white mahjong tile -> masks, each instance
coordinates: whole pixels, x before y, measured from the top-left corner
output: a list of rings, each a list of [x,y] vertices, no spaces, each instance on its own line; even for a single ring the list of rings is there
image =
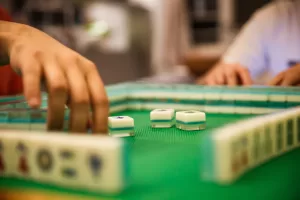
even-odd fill
[[[135,102],[130,102],[129,107],[129,109],[134,110],[142,110],[143,108],[143,102],[137,101]]]
[[[195,110],[189,110],[187,111],[180,111],[176,112],[176,120],[182,121],[185,122],[200,121],[204,121],[206,120],[206,116],[204,112],[199,111]]]
[[[228,100],[232,101],[236,99],[235,98],[234,94],[225,92],[222,92],[220,98],[222,100]]]
[[[220,106],[218,107],[219,113],[227,114],[231,114],[234,113],[235,109],[234,105],[232,106]]]
[[[137,94],[136,93],[135,98],[140,99],[150,99],[155,98],[155,95],[151,92],[141,92]]]
[[[251,100],[252,96],[250,93],[235,93],[233,94],[234,100],[239,101],[247,101]]]
[[[274,114],[270,114],[270,115],[265,116],[264,124],[265,122],[265,128],[269,128],[271,133],[272,145],[272,153],[271,157],[273,157],[277,155],[277,141],[276,124],[276,118],[275,120],[273,116],[272,115]]]
[[[298,116],[295,112],[292,117],[293,123],[294,121],[293,128],[293,137],[294,143],[293,147],[297,147],[298,139],[298,135],[300,130],[296,129],[298,128],[297,122],[298,122],[297,120]]]
[[[252,113],[252,109],[253,108],[249,107],[235,106],[234,109],[234,113],[239,114],[251,114]]]
[[[134,102],[128,102],[127,107],[127,109],[132,110],[136,110],[136,106],[137,108],[136,104],[138,103]],[[120,112],[119,111],[120,107],[118,106],[114,106],[110,108],[110,113]],[[139,105],[138,107],[140,107]]]
[[[227,139],[221,138],[215,138],[215,157],[214,161],[215,173],[215,178],[216,176],[218,182],[223,183],[229,183],[233,180],[234,176],[231,169],[232,152],[231,149],[231,142],[230,138],[225,138]],[[225,129],[224,129],[222,134],[227,135],[225,134],[231,130]]]
[[[298,143],[298,134],[300,133],[298,129],[298,123],[299,113],[300,109],[298,108],[291,108],[293,109],[289,109],[286,111],[287,113],[286,117],[287,121],[287,127],[286,125],[287,131],[287,135],[290,128],[292,133],[293,135],[293,144],[290,144],[288,147],[288,149],[291,149],[297,147]],[[289,121],[291,121],[291,124],[289,124]],[[299,121],[300,123],[300,118]]]
[[[267,112],[265,113],[275,113],[280,112],[284,110],[284,108],[271,108],[267,109]]]
[[[287,95],[286,100],[288,102],[296,102],[300,103],[300,95],[296,94],[294,95]]]
[[[269,115],[265,115],[260,117],[259,116],[259,120],[262,125],[263,123],[263,128],[264,144],[264,160],[267,160],[273,157],[274,155],[274,144],[275,146],[274,139],[273,128],[273,124]]]
[[[164,104],[153,104],[145,102],[144,102],[142,106],[142,109],[145,110],[151,110],[156,108],[160,108],[164,107]]]
[[[178,104],[176,105],[172,104],[175,106],[171,107],[175,109],[178,111],[194,110],[199,110],[197,111],[205,112],[205,106],[200,104]]]
[[[300,144],[300,108],[298,107],[299,108],[295,108],[296,122],[296,128],[295,130],[297,134],[296,139],[297,143],[296,141],[297,144],[295,145],[299,146]]]
[[[283,151],[285,152],[287,149],[287,145],[288,147],[287,142],[288,142],[287,135],[287,120],[286,116],[280,116],[280,117],[279,119],[283,127]]]
[[[114,106],[110,107],[110,114],[114,114],[113,113],[125,111],[128,107],[128,105],[117,105],[119,106]]]
[[[83,187],[85,183],[82,182],[82,177],[86,175],[82,173],[82,169],[81,165],[86,163],[87,162],[84,158],[84,153],[82,147],[79,145],[75,145],[80,141],[74,141],[77,139],[74,139],[70,138],[70,144],[66,144],[66,141],[63,141],[57,142],[55,147],[57,160],[58,164],[57,169],[57,177],[55,180],[55,184],[56,184],[69,187],[78,188]]]
[[[30,123],[0,123],[0,128],[3,129],[9,129],[18,131],[21,130],[30,130]]]
[[[274,102],[285,102],[287,97],[286,94],[269,94],[269,101]]]
[[[231,94],[226,92],[222,92],[221,95],[221,101],[230,101],[233,103],[230,105],[224,105],[220,106],[219,113],[234,113],[235,111],[234,99],[235,99],[233,94]]]
[[[84,143],[85,137],[80,137],[73,135],[68,135],[61,133],[53,133],[45,135],[41,135],[36,132],[35,139],[37,143],[34,147],[34,151],[35,153],[31,160],[32,163],[35,163],[35,172],[34,177],[40,181],[50,183],[67,187],[78,188],[82,188],[85,183],[82,183],[81,178],[82,175],[80,171],[80,164],[85,162],[85,160],[81,159],[82,155],[82,147],[78,144]],[[91,142],[94,138],[90,136]]]
[[[127,168],[125,165],[127,161],[122,157],[125,155],[123,145],[120,141],[115,141],[110,144],[105,151],[102,147],[96,144],[83,148],[84,158],[85,162],[81,162],[80,167],[84,175],[81,180],[85,185],[86,189],[96,191],[103,190],[107,192],[113,193],[117,193],[121,191],[125,187]]]
[[[262,108],[252,107],[251,110],[251,114],[266,114],[270,112],[270,109],[268,108]]]
[[[4,155],[5,164],[7,168],[6,175],[25,179],[31,179],[32,177],[32,171],[31,167],[32,167],[28,161],[30,156],[32,156],[32,147],[31,149],[32,144],[30,140],[29,141],[25,135],[30,132],[8,131],[5,134],[4,130],[2,135],[7,134],[6,136],[1,137],[5,144],[5,150],[6,148]]]
[[[221,98],[221,94],[218,92],[214,93],[210,92],[204,94],[204,99],[209,100],[220,100]]]
[[[0,176],[5,176],[3,175],[7,174],[7,170],[8,168],[5,158],[6,158],[4,154],[7,153],[8,153],[7,145],[4,139],[0,138]]]
[[[110,102],[113,101],[117,101],[126,99],[128,97],[125,95],[112,95],[114,96],[109,96],[108,98]]]
[[[186,99],[191,100],[204,100],[205,98],[204,99],[204,94],[198,93],[186,93],[185,96],[186,94]]]
[[[233,131],[234,133],[230,138],[229,140],[230,144],[230,164],[229,168],[230,172],[228,173],[232,174],[232,178],[233,178],[237,177],[240,173],[241,169],[240,168],[240,163],[239,165],[241,152],[239,141],[239,132],[237,128],[236,127]]]
[[[47,123],[46,122],[44,123],[30,123],[30,129],[28,130],[35,131],[40,131],[44,132],[47,131]]]
[[[177,93],[173,92],[156,92],[155,94],[155,98],[161,98],[174,99],[179,97],[177,96],[182,96]]]
[[[112,117],[109,117],[108,121],[109,127],[113,128],[124,127],[133,127],[134,125],[134,119],[128,116],[116,116]]]
[[[248,165],[248,169],[250,168],[253,163],[252,155],[252,151],[251,147],[253,146],[253,130],[244,124],[243,125],[245,126],[243,126],[245,130],[245,135],[247,139],[248,144],[247,145],[248,151],[247,149]]]
[[[161,120],[166,119],[170,120],[173,119],[173,118],[175,114],[175,110],[173,109],[155,109],[150,112],[150,119],[153,120]]]
[[[59,161],[56,148],[56,144],[53,139],[49,134],[43,134],[39,135],[33,135],[32,138],[33,143],[32,148],[32,155],[29,159],[29,163],[31,164],[33,173],[32,176],[34,180],[38,180],[39,182],[48,183],[56,183],[56,181],[60,179],[59,170]]]
[[[62,177],[56,178],[56,184],[76,188],[78,187],[83,189],[100,192],[111,193],[120,192],[124,187],[127,180],[125,174],[127,168],[125,164],[128,162],[123,157],[127,155],[122,151],[124,150],[122,141],[116,138],[96,136],[77,136],[70,138],[60,136],[56,142],[56,146],[59,153],[58,155],[63,157],[64,161],[59,161],[59,167],[60,171],[66,169],[67,175],[76,175],[76,177]],[[70,152],[75,154],[71,156]]]
[[[266,94],[258,94],[252,93],[251,96],[251,100],[254,101],[268,101],[269,100],[269,96],[266,92]]]
[[[0,176],[9,176],[16,177],[18,168],[18,156],[14,148],[16,146],[15,142],[16,138],[10,137],[1,137],[5,135],[4,134],[3,132],[1,135],[0,133]]]
[[[204,107],[204,111],[208,113],[220,113],[220,109],[218,109],[222,106],[211,105],[213,106],[205,105]]]
[[[169,128],[173,126],[174,122],[175,110],[173,109],[155,109],[150,112],[150,116],[151,126],[154,128]]]
[[[130,99],[140,98],[143,93],[141,92],[131,92],[129,96]]]
[[[143,107],[143,109],[147,110],[160,109],[166,108],[167,109],[172,109],[172,108],[176,109],[176,107],[180,107],[181,106],[177,104],[176,106],[176,104],[164,103],[155,104],[151,103],[145,103]]]
[[[193,94],[185,92],[179,92],[181,93],[178,92],[177,96],[175,97],[180,96],[180,99],[189,100],[190,100],[190,96],[193,96]]]
[[[284,131],[285,127],[284,126],[285,122],[283,122],[280,115],[274,115],[273,117],[274,119],[273,124],[274,122],[274,126],[275,140],[275,154],[278,155],[282,154],[284,152],[285,146],[285,138],[286,132]]]
[[[189,110],[187,111],[180,111],[176,112],[176,126],[177,128],[182,130],[189,131],[201,130],[205,129],[206,125],[206,115],[204,112],[193,110]]]
[[[249,167],[255,166],[256,165],[258,161],[254,154],[254,148],[259,148],[259,144],[255,143],[255,135],[257,132],[257,127],[259,122],[258,120],[250,119],[252,120],[248,120],[244,121],[242,125],[246,131],[246,133],[248,140],[248,160],[249,164],[248,162]]]
[[[261,121],[260,123],[256,130],[259,132],[259,139],[260,137],[259,144],[259,149],[260,147],[259,154],[260,154],[259,157],[259,161],[260,163],[264,162],[267,158],[265,148],[266,139],[265,130],[264,124]]]

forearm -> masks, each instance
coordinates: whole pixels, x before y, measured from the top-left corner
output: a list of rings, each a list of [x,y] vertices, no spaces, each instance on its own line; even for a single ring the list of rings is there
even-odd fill
[[[6,65],[9,64],[9,60],[10,48],[11,46],[15,41],[17,37],[28,32],[28,29],[26,25],[19,24],[11,22],[3,21],[0,20],[0,66]]]

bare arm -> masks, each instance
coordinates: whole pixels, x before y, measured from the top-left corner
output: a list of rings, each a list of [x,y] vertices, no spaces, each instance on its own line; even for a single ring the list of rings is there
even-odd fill
[[[109,112],[109,104],[103,83],[95,65],[89,60],[63,45],[45,33],[38,30],[32,27],[16,23],[0,21],[0,58],[4,64],[8,64],[15,69],[21,71],[23,80],[24,90],[24,95],[30,106],[37,107],[41,104],[40,90],[41,80],[44,79],[47,84],[48,96],[49,100],[48,107],[48,128],[52,130],[61,130],[63,127],[65,105],[68,99],[71,107],[70,125],[69,130],[72,132],[84,132],[90,115],[90,108],[93,108],[93,131],[96,133],[106,133],[107,129],[107,123]]]
[[[10,22],[0,20],[0,66],[9,64],[9,48],[15,39],[18,34],[19,36],[22,32],[26,32],[26,26]]]

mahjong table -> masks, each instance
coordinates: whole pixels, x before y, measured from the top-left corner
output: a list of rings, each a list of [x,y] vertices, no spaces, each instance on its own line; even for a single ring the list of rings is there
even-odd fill
[[[112,116],[129,116],[135,119],[135,136],[120,138],[129,144],[130,154],[129,162],[130,168],[130,185],[120,194],[112,195],[60,187],[24,180],[0,177],[0,199],[86,199],[165,199],[207,199],[211,200],[230,199],[250,199],[263,200],[268,199],[277,200],[299,199],[300,183],[300,149],[296,149],[266,162],[244,174],[232,184],[224,185],[202,179],[200,171],[201,159],[201,146],[203,138],[207,137],[220,127],[243,120],[263,115],[269,112],[276,112],[297,105],[297,99],[292,101],[284,100],[273,101],[269,98],[262,98],[264,102],[257,102],[249,99],[241,102],[235,98],[231,101],[222,99],[222,94],[229,93],[231,97],[240,93],[245,94],[252,93],[281,98],[289,94],[300,94],[299,89],[294,88],[242,87],[231,88],[225,87],[211,87],[184,85],[168,85],[125,83],[106,87],[110,99]],[[207,126],[205,130],[197,131],[184,131],[176,128],[160,129],[150,128],[149,117],[150,110],[156,108],[167,108],[184,109],[186,105],[188,109],[204,109],[207,115]],[[237,107],[251,107],[255,109],[250,109],[233,109]],[[14,100],[14,96],[5,100],[7,101]],[[205,98],[201,98],[198,94],[204,94]]]

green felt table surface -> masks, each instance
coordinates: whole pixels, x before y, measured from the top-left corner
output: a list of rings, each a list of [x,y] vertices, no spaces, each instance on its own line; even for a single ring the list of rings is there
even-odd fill
[[[232,185],[224,186],[201,180],[199,166],[200,159],[199,150],[199,142],[205,134],[209,134],[214,129],[226,124],[254,116],[255,115],[211,114],[207,114],[207,130],[188,132],[174,128],[166,129],[154,129],[150,127],[149,111],[124,111],[124,112],[113,114],[132,116],[135,120],[135,137],[123,138],[128,143],[131,155],[130,164],[131,184],[127,190],[120,194],[115,196],[108,196],[103,194],[74,190],[48,185],[36,183],[29,181],[6,178],[0,179],[0,188],[5,188],[18,190],[31,189],[47,192],[52,192],[60,194],[70,194],[80,196],[84,198],[91,197],[97,199],[187,199],[207,199],[211,200],[228,199],[259,199],[263,200],[270,199],[278,200],[297,199],[300,187],[299,181],[300,179],[300,150],[295,150],[270,161],[248,172]]]

